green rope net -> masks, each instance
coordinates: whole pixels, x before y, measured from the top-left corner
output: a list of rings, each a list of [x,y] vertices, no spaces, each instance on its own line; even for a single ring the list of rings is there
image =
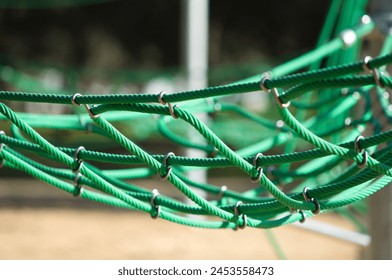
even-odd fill
[[[322,212],[353,204],[366,198],[386,186],[392,178],[390,145],[392,134],[387,125],[392,115],[388,91],[392,84],[386,68],[392,61],[392,36],[386,36],[383,48],[378,57],[361,59],[362,39],[374,30],[374,23],[365,13],[365,1],[333,1],[318,43],[314,50],[263,73],[234,83],[195,90],[167,93],[107,94],[83,94],[65,90],[56,92],[34,92],[0,91],[0,122],[6,127],[0,135],[1,150],[0,157],[2,167],[19,170],[75,196],[117,207],[147,212],[154,218],[160,218],[188,226],[208,228],[272,228],[299,221]],[[80,134],[87,132],[98,139],[106,139],[124,150],[120,153],[111,153],[77,146],[65,147],[46,140],[51,131],[65,134],[67,130]],[[169,149],[164,155],[150,152],[136,136],[143,132],[151,137],[162,137],[179,147],[198,149],[206,153],[207,157],[195,158],[172,153]],[[251,185],[246,192],[238,191],[231,185],[229,175],[225,186],[201,182],[191,178],[188,173],[195,170],[205,170],[212,173],[221,170],[244,175],[244,184]],[[17,112],[10,108],[21,102],[66,104],[73,113],[48,115]],[[249,92],[256,92],[264,98],[263,105],[273,108],[266,116],[243,107],[236,97],[246,97]],[[134,181],[143,178],[153,179],[158,188],[152,191]],[[183,199],[162,194],[168,186],[163,180],[182,193]],[[200,135],[203,141],[190,140],[189,129]],[[15,73],[3,67],[7,73],[5,81],[12,83]],[[200,114],[209,114],[208,120],[201,121]],[[207,193],[207,198],[198,194],[197,188]],[[97,168],[107,164],[115,168]],[[184,203],[185,196],[193,203]],[[174,146],[164,145],[161,150]],[[195,215],[206,217],[196,220]]]

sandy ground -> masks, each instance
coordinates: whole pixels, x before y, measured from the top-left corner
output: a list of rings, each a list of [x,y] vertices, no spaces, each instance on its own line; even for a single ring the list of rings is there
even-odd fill
[[[90,204],[85,200],[76,199],[65,193],[35,180],[14,179],[0,181],[0,259],[197,259],[278,259],[279,257],[271,245],[266,230],[248,228],[236,231],[226,229],[216,230],[191,228],[161,220],[152,220],[149,214],[118,210],[100,205]],[[291,225],[271,230],[282,250],[288,259],[361,259],[363,247],[324,235],[315,233]],[[347,229],[353,229],[348,221],[334,215],[322,214],[312,218]]]
[[[229,230],[211,230],[190,228],[160,220],[152,220],[148,215],[122,211],[83,210],[61,209],[52,208],[46,209],[4,209],[0,209],[0,238],[1,244],[0,259],[179,259],[277,259],[278,257],[271,245],[264,230],[253,229],[249,228],[237,231]],[[361,247],[347,242],[311,232],[292,226],[288,226],[272,230],[287,258],[292,259],[359,259],[361,254]],[[347,222],[335,216],[325,215],[317,218],[326,222],[330,222],[348,228]]]

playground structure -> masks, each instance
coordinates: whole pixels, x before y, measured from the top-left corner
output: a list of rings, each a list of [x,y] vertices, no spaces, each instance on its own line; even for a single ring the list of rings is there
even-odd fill
[[[1,119],[6,124],[0,136],[2,167],[19,170],[78,197],[118,207],[147,212],[155,219],[160,218],[192,227],[242,229],[246,227],[271,228],[299,222],[325,211],[340,209],[349,205],[358,212],[364,211],[362,201],[387,186],[391,180],[390,159],[390,142],[392,134],[387,124],[392,116],[388,90],[392,83],[386,68],[392,62],[390,33],[386,35],[382,49],[376,57],[362,56],[362,40],[376,28],[370,16],[365,15],[366,1],[333,1],[316,49],[268,71],[230,84],[183,91],[130,94],[109,94],[101,95],[63,90],[51,92],[0,91],[1,101],[26,102],[67,105],[69,114],[46,115],[17,112],[2,102],[0,106]],[[132,140],[132,133],[127,133],[128,129],[138,123],[150,127],[178,146],[200,150],[206,153],[207,157],[188,157],[168,151],[164,154],[153,154]],[[109,153],[82,146],[70,147],[57,146],[44,138],[38,131],[43,128],[49,131],[75,131],[97,135],[118,144],[125,151],[120,154]],[[203,169],[213,171],[222,168],[240,173],[252,182],[254,187],[245,192],[238,192],[231,188],[230,182],[220,187],[190,178],[189,171]],[[151,191],[145,187],[133,184],[132,179],[149,178],[168,182],[194,203],[188,204],[163,194],[161,187]],[[250,91],[264,95],[264,106],[275,108],[272,114],[264,116],[241,106],[232,96],[246,96]],[[200,144],[189,137],[188,130],[193,130],[205,139]],[[112,164],[120,167],[108,170],[96,167],[96,162]],[[9,83],[16,71],[4,68]],[[211,116],[207,121],[201,121],[196,114],[207,114]],[[199,189],[210,195],[203,197],[194,190]],[[239,127],[241,133],[230,133],[233,127]],[[50,159],[51,164],[46,160],[40,163],[39,158]],[[197,214],[205,219],[194,219]],[[349,216],[356,223],[355,216]]]

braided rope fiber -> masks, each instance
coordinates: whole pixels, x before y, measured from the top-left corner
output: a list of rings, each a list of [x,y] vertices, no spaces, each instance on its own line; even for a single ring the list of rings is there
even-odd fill
[[[357,41],[348,43],[342,30],[333,31],[331,26],[336,4],[331,6],[326,25],[314,50],[274,68],[267,74],[260,74],[233,83],[194,90],[168,93],[116,93],[101,95],[85,93],[51,92],[0,91],[0,148],[1,168],[18,170],[77,197],[116,207],[147,212],[154,218],[160,218],[187,226],[210,228],[271,228],[286,225],[325,211],[356,204],[388,185],[392,177],[390,144],[392,140],[392,130],[388,130],[384,120],[390,120],[392,116],[388,93],[392,85],[392,79],[386,71],[392,62],[391,35],[387,36],[381,56],[363,60],[358,55],[362,38],[375,29],[371,19],[349,27]],[[67,104],[69,113],[50,115],[17,112],[8,101],[15,103],[31,102],[53,104]],[[117,154],[98,147],[100,142],[84,147],[57,143],[49,135],[62,132],[72,133],[116,146]],[[177,147],[175,154],[168,151],[157,153],[150,152],[145,143],[137,138],[138,128],[143,127],[148,135],[144,141],[156,139]],[[208,170],[208,174],[227,172],[224,186],[189,179],[188,172],[200,169]],[[266,106],[269,112],[252,111],[235,100],[246,99],[251,91],[263,96],[259,107]],[[180,192],[182,196],[160,194],[144,186],[141,179],[154,180],[157,189],[163,193],[168,184]],[[202,158],[184,157],[178,148],[193,148],[207,152],[209,156]],[[201,143],[188,137],[188,130],[194,130],[205,141]],[[230,173],[240,177],[244,186],[232,186]],[[197,117],[201,113],[210,114],[209,120],[203,121]],[[208,193],[208,198],[201,197],[195,189]],[[197,219],[183,214],[201,215],[206,219]],[[343,22],[333,25],[338,29],[343,27]],[[193,203],[185,203],[183,198],[189,198]],[[374,104],[374,95],[378,98],[379,104]],[[376,107],[381,108],[382,117]]]

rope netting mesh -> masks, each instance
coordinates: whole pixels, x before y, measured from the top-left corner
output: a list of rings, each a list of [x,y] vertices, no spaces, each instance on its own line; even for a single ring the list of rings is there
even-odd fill
[[[2,167],[21,171],[78,197],[117,207],[149,212],[153,218],[160,218],[188,226],[211,228],[271,228],[299,221],[321,212],[351,205],[368,197],[389,184],[392,178],[390,145],[392,134],[387,125],[392,115],[388,91],[392,84],[386,68],[392,61],[392,36],[387,35],[378,57],[361,59],[363,38],[374,30],[374,22],[365,13],[366,1],[335,1],[331,5],[325,24],[315,49],[267,72],[233,83],[190,91],[130,94],[87,94],[64,92],[34,92],[0,91],[1,101],[66,104],[75,111],[71,114],[48,115],[17,112],[4,103],[0,103],[0,118],[4,132],[0,134]],[[132,126],[152,127],[178,147],[192,148],[205,151],[208,156],[201,158],[188,157],[172,153],[154,154],[132,139],[127,130]],[[116,154],[83,147],[61,147],[46,140],[43,131],[85,131],[118,144],[125,152]],[[193,170],[206,170],[210,172],[221,168],[248,177],[254,186],[243,192],[231,187],[229,175],[225,186],[197,181],[187,175]],[[267,116],[253,112],[237,102],[235,97],[244,96],[251,92],[259,92],[273,108]],[[183,198],[160,194],[165,192],[160,180],[165,180],[182,193]],[[155,180],[158,191],[133,183],[140,178]],[[195,141],[189,137],[189,130],[195,130],[205,141]],[[96,163],[115,165],[114,169],[98,168]],[[201,121],[199,114],[210,114],[209,120]],[[196,188],[208,193],[207,198],[198,194]],[[184,203],[185,196],[194,203]],[[208,219],[196,219],[196,214]]]

